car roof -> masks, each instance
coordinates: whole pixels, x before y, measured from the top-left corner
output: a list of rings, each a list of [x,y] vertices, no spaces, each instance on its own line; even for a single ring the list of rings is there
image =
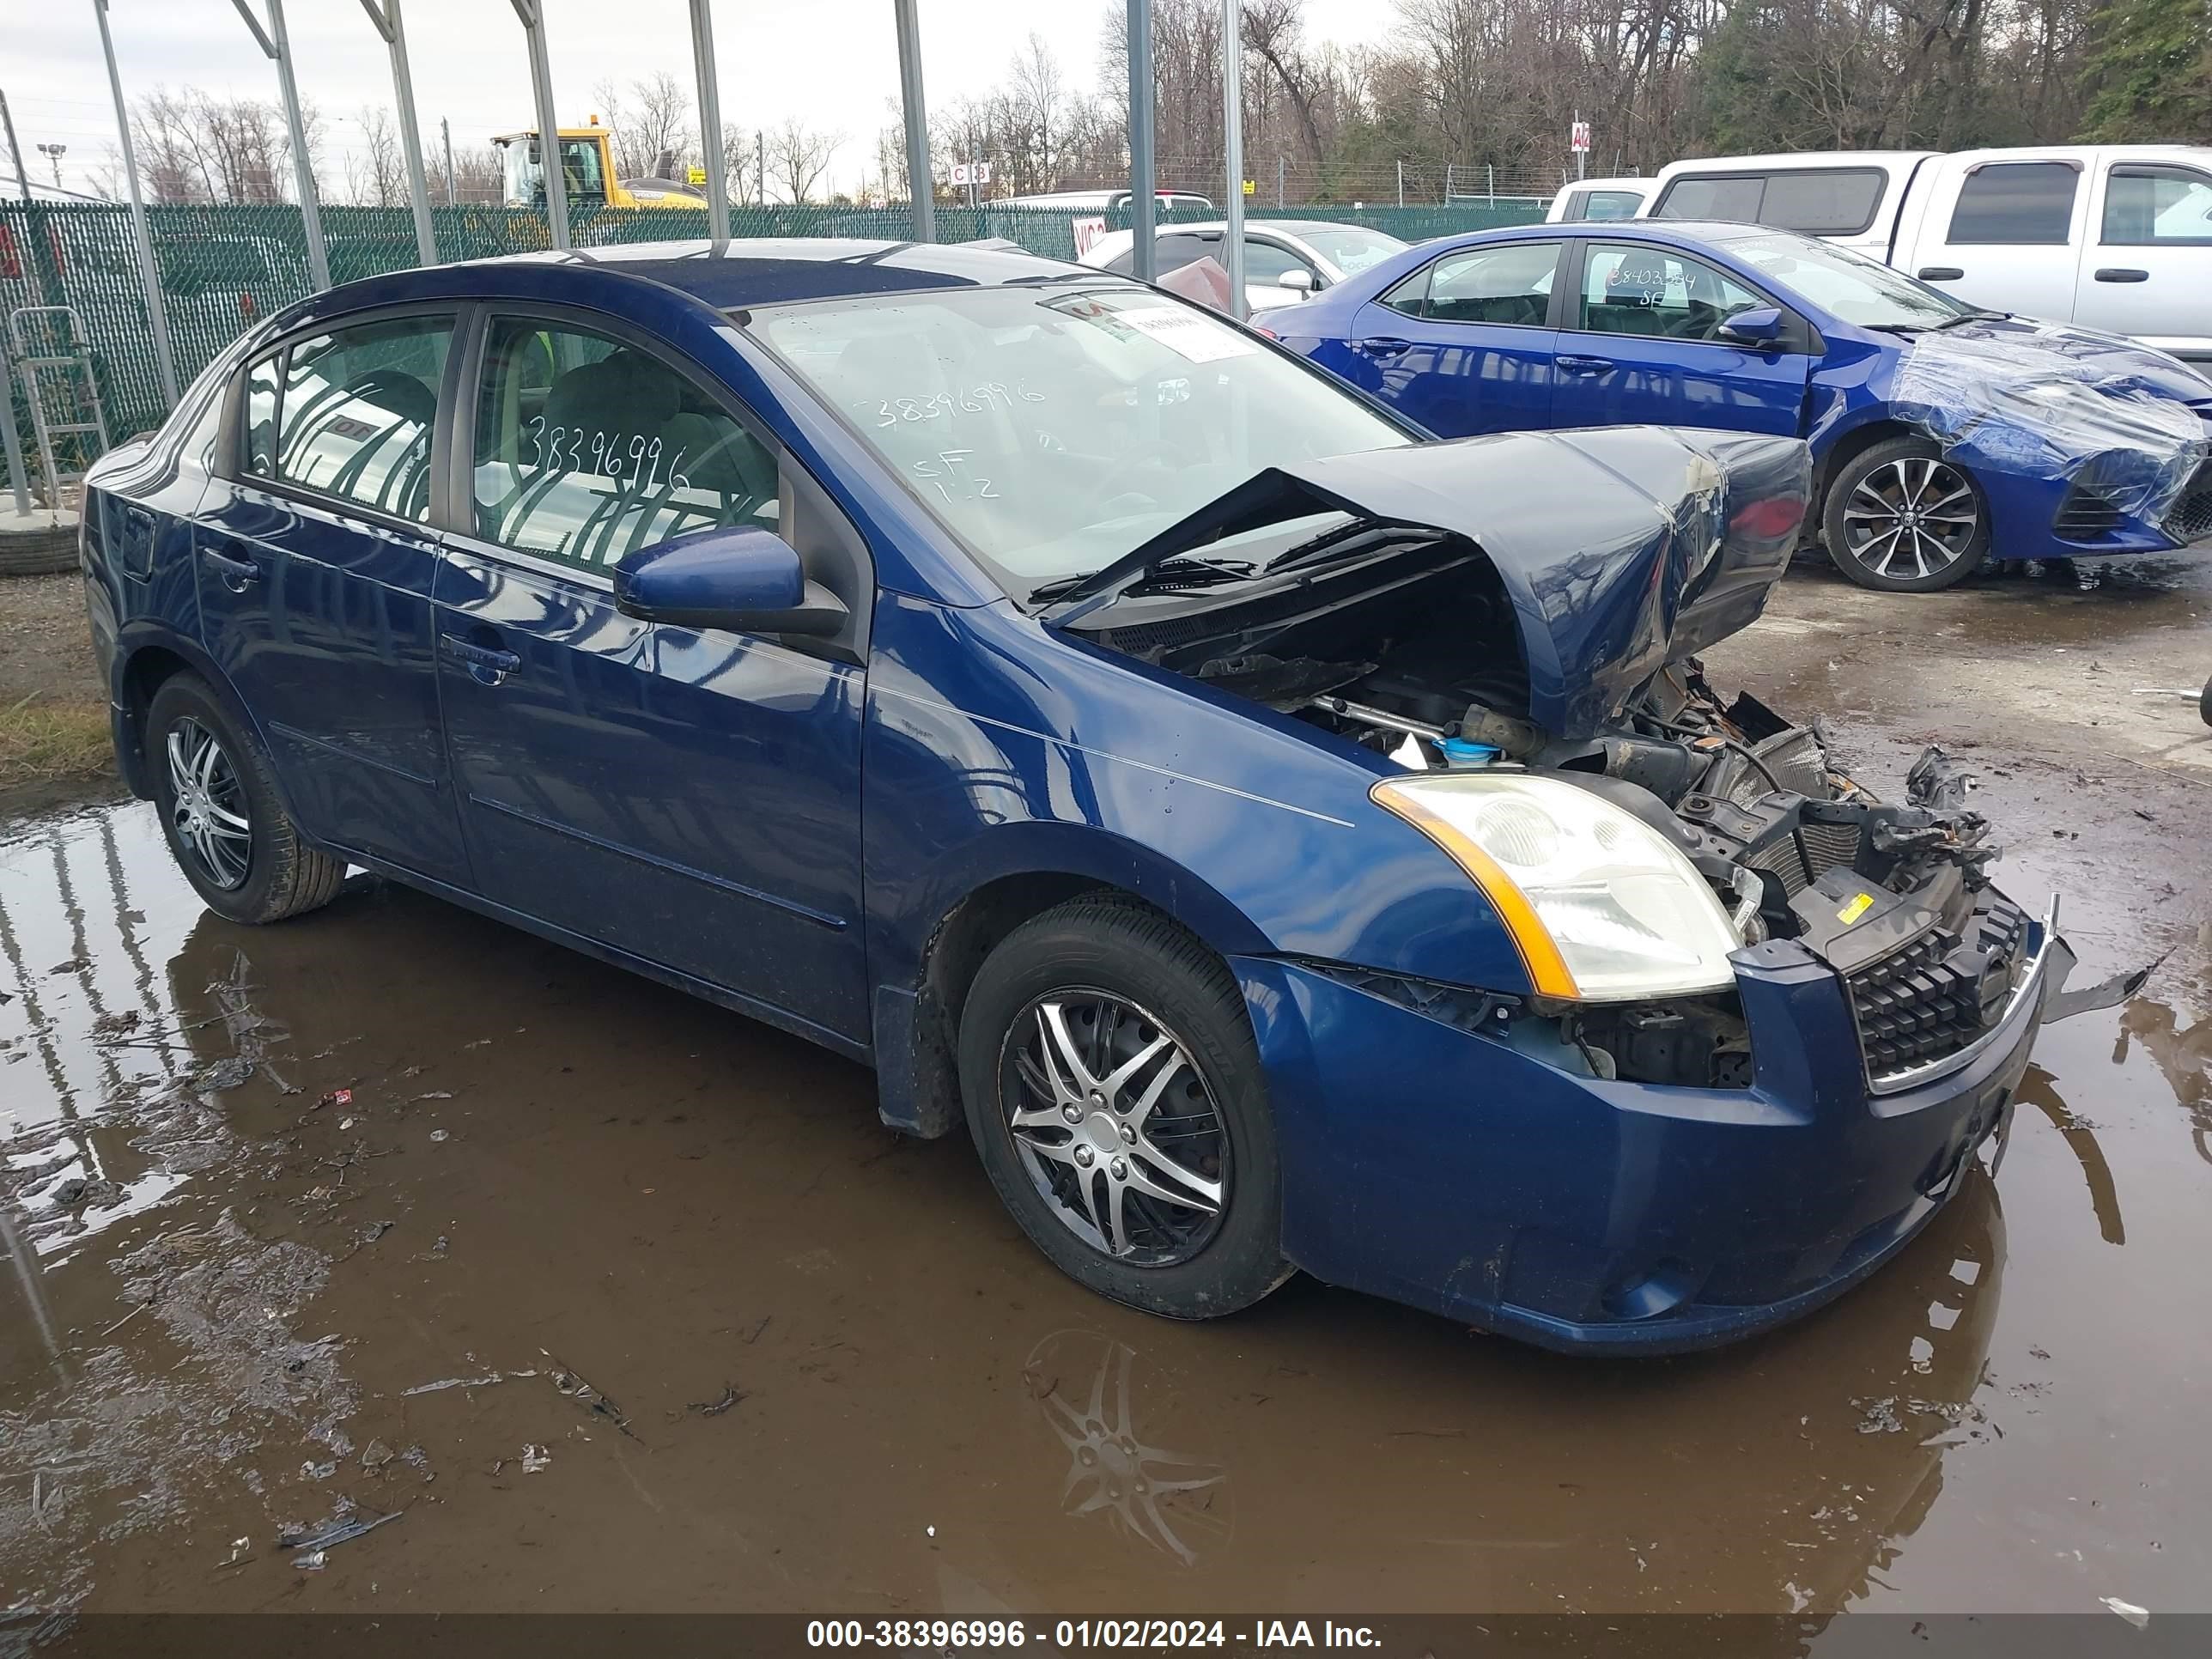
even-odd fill
[[[1668,165],[1661,176],[1681,172],[1790,171],[1846,169],[1856,166],[1893,166],[1919,161],[1938,153],[1921,150],[1863,150],[1859,151],[1813,152],[1685,159]]]
[[[434,293],[441,296],[465,295],[474,285],[496,294],[507,290],[501,274],[542,273],[550,266],[636,279],[674,288],[720,310],[806,300],[964,287],[990,287],[1063,276],[1081,269],[1069,263],[1002,248],[835,238],[646,242],[562,252],[537,252],[401,272],[345,285],[317,298],[324,301],[382,303]]]

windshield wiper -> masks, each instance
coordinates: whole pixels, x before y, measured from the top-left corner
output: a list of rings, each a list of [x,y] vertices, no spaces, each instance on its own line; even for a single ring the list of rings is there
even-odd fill
[[[1261,568],[1251,561],[1180,556],[1152,565],[1117,591],[1121,595],[1201,587],[1250,579]],[[1048,581],[1029,593],[1030,604],[1043,604],[1066,596],[1091,579],[1092,573],[1083,573]]]
[[[1185,556],[1174,557],[1152,566],[1122,591],[1123,594],[1206,586],[1249,579],[1260,567],[1251,561]]]
[[[1954,314],[1932,323],[1906,322],[1870,324],[1864,325],[1872,330],[1907,335],[1946,330],[1972,322],[2002,318],[2008,313],[1996,311],[1976,310]]]

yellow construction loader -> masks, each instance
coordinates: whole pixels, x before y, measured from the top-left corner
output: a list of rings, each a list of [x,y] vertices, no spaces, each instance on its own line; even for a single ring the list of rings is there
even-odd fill
[[[705,206],[705,196],[699,185],[672,177],[616,179],[612,130],[600,125],[595,114],[586,127],[558,129],[557,141],[567,198],[572,208],[594,206],[697,209]],[[545,190],[538,134],[532,130],[494,136],[491,143],[503,153],[504,205],[524,208],[544,207]],[[672,174],[676,171],[673,157],[663,156],[660,172]]]

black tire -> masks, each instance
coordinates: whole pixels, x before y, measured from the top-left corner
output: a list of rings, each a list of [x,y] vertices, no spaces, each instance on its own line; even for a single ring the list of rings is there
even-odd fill
[[[319,908],[334,898],[344,877],[345,865],[307,844],[281,804],[266,755],[256,738],[203,680],[180,672],[159,685],[144,720],[144,750],[155,799],[173,858],[209,908],[228,920],[252,925],[276,921]],[[202,774],[203,739],[215,745],[204,786],[179,774]],[[242,832],[231,825],[242,818]]]
[[[1968,471],[1946,459],[1936,442],[1917,437],[1897,437],[1875,444],[1844,463],[1829,483],[1822,512],[1823,540],[1830,560],[1853,582],[1873,590],[1899,592],[1931,592],[1951,587],[1979,568],[1990,544],[1987,497]]]
[[[2199,708],[2201,718],[2208,726],[2212,726],[2212,679],[2209,679],[2200,696]]]
[[[1018,927],[988,957],[969,989],[961,1021],[959,1056],[963,1097],[970,1132],[1000,1198],[1039,1250],[1077,1281],[1109,1298],[1167,1317],[1196,1320],[1228,1315],[1254,1304],[1291,1275],[1280,1252],[1280,1173],[1262,1072],[1242,994],[1221,961],[1174,923],[1128,902],[1105,896],[1073,899]],[[1035,1062],[1048,1034],[1048,1004],[1075,1041],[1083,1069],[1042,1079]],[[1066,1128],[1037,1106],[1048,1089],[1078,1079],[1086,1091],[1079,1124]],[[1113,1100],[1087,1087],[1165,1042],[1157,1065],[1136,1070]],[[1130,1123],[1174,1123],[1172,1159],[1144,1132],[1129,1139]],[[1017,1146],[1016,1113],[1032,1119]],[[1206,1186],[1219,1189],[1214,1209],[1206,1211]],[[1089,1194],[1087,1218],[1074,1207]]]

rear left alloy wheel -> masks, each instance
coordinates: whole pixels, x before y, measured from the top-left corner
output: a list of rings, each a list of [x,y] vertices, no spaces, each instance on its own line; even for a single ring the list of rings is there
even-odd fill
[[[318,908],[335,896],[344,874],[344,865],[307,844],[282,806],[267,759],[258,741],[205,683],[187,672],[162,682],[153,698],[145,721],[146,749],[156,803],[171,849],[185,875],[210,908],[229,920],[252,924],[273,921]]]
[[[1280,1253],[1279,1172],[1259,1058],[1240,991],[1220,961],[1174,923],[1125,901],[1099,897],[1073,900],[1018,927],[988,957],[969,992],[959,1034],[963,1094],[971,1134],[1001,1200],[1033,1243],[1069,1276],[1113,1299],[1170,1317],[1197,1319],[1231,1313],[1258,1301],[1290,1275]]]
[[[1856,584],[1885,592],[1935,592],[1954,586],[1979,568],[1991,538],[1986,501],[1979,487],[1965,470],[1945,459],[1938,446],[1925,439],[1901,437],[1875,444],[1843,465],[1830,484],[1823,515],[1823,534],[1831,560]]]

